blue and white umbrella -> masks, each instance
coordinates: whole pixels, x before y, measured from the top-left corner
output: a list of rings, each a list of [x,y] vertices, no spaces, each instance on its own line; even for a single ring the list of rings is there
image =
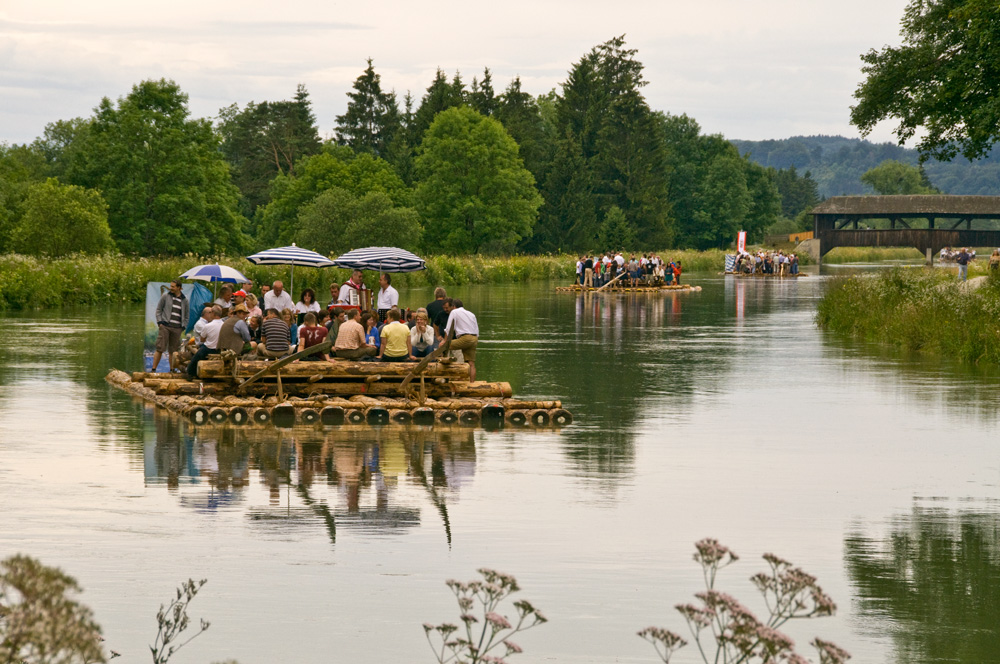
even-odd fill
[[[392,247],[369,247],[350,251],[334,260],[332,264],[343,268],[363,270],[373,270],[392,273],[413,272],[426,269],[425,261],[409,251]]]
[[[204,264],[192,268],[181,274],[179,278],[183,279],[207,281],[213,282],[246,283],[251,281],[237,270],[228,266],[217,264]]]
[[[298,247],[294,243],[290,246],[265,250],[246,257],[252,263],[260,265],[292,265],[290,292],[294,293],[294,265],[323,268],[334,266],[334,262],[319,253]]]

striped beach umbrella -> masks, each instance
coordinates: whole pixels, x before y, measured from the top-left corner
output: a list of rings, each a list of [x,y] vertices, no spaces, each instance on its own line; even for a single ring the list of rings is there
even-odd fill
[[[270,249],[245,257],[251,262],[258,265],[291,265],[291,281],[290,292],[294,293],[294,269],[295,265],[320,268],[334,266],[334,262],[319,253],[298,247],[294,243],[290,246]]]
[[[249,282],[249,279],[236,269],[225,265],[215,264],[204,264],[192,268],[180,275],[179,279],[197,280],[215,282],[242,283]]]
[[[347,252],[333,261],[334,265],[344,268],[394,273],[413,272],[426,269],[425,261],[409,251],[392,247],[368,247]]]

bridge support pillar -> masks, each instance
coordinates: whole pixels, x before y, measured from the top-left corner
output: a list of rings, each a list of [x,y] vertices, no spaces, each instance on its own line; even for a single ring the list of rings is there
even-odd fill
[[[928,247],[925,251],[926,253],[926,265],[929,267],[933,267],[933,253],[932,249]]]

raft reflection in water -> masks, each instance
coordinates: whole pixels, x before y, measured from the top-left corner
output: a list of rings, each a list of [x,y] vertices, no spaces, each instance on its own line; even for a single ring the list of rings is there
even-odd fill
[[[338,528],[397,533],[420,524],[422,511],[429,507],[437,513],[445,539],[450,546],[452,536],[447,503],[456,500],[460,487],[476,473],[475,431],[470,429],[443,430],[423,427],[374,428],[366,425],[319,428],[308,426],[285,429],[224,426],[195,426],[178,416],[151,408],[146,410],[145,477],[146,486],[164,486],[178,497],[180,504],[198,511],[244,510],[253,527],[266,532],[294,528],[322,526],[334,543]]]

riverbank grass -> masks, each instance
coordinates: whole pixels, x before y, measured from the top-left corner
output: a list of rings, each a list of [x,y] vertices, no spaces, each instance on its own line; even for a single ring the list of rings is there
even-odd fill
[[[135,303],[145,301],[147,281],[170,281],[197,264],[218,262],[238,269],[256,284],[268,284],[277,279],[289,285],[289,266],[259,266],[251,264],[243,256],[138,258],[77,255],[54,259],[9,254],[0,256],[0,310],[36,309],[80,305]],[[482,256],[431,256],[426,259],[427,269],[419,272],[393,275],[393,285],[400,288],[513,283],[554,280],[570,282],[574,279],[577,256],[565,255],[532,256],[521,255],[504,257]],[[296,270],[293,297],[297,298],[303,288],[312,288],[323,299],[332,280],[341,283],[349,277],[348,270],[300,268]],[[667,260],[681,260],[685,271],[721,271],[725,252],[719,250],[703,251],[673,250],[659,253]]]
[[[825,329],[869,342],[980,364],[1000,365],[1000,280],[994,272],[975,285],[959,282],[952,271],[917,268],[896,268],[882,272],[832,280],[818,306],[817,323]]]

